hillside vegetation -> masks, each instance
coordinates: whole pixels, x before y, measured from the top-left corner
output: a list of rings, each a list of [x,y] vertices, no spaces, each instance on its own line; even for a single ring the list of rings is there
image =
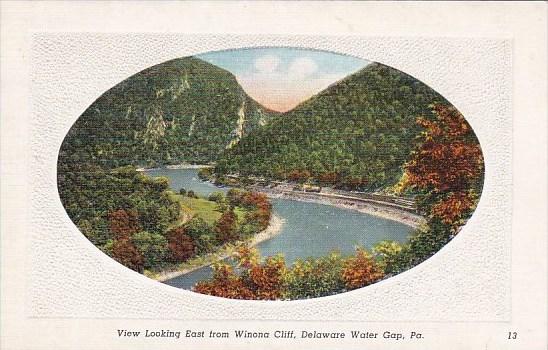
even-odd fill
[[[218,161],[215,171],[219,174],[238,173],[245,175],[261,175],[267,178],[289,180],[301,182],[310,181],[346,189],[377,189],[396,183],[403,173],[403,165],[408,159],[421,128],[416,123],[417,116],[433,117],[429,105],[436,103],[447,103],[444,98],[422,83],[402,72],[377,63],[372,63],[356,73],[334,84],[289,112],[274,118],[272,122],[242,138],[237,146],[225,151]]]
[[[196,58],[190,57],[170,61],[142,71],[125,80],[102,95],[77,120],[66,136],[60,150],[58,160],[58,187],[61,200],[70,218],[93,244],[124,265],[141,272],[145,269],[157,271],[200,254],[207,254],[221,245],[257,232],[265,226],[265,211],[270,216],[270,208],[248,209],[219,207],[217,203],[204,199],[173,194],[166,178],[152,178],[136,171],[136,166],[147,167],[184,163],[210,163],[224,150],[231,148],[243,137],[254,129],[267,123],[274,113],[261,106],[246,94],[231,73]]]
[[[369,191],[387,190],[415,196],[419,213],[427,220],[427,224],[414,232],[407,243],[385,242],[371,252],[359,251],[354,256],[341,258],[333,256],[299,262],[288,271],[281,257],[268,257],[262,262],[251,252],[243,252],[242,273],[236,276],[229,265],[218,263],[213,279],[199,284],[195,290],[207,294],[243,299],[289,299],[323,296],[361,287],[406,270],[430,257],[454,237],[475,209],[483,186],[484,163],[481,148],[473,130],[456,108],[423,83],[393,68],[374,63],[338,82],[286,113],[277,113],[264,108],[248,96],[231,73],[199,59],[191,57],[169,61],[137,73],[106,92],[87,109],[71,128],[61,146],[58,161],[58,187],[61,200],[71,219],[92,243],[122,264],[139,272],[158,272],[217,251],[223,246],[247,239],[267,228],[273,208],[264,194],[232,189],[225,195],[217,193],[205,199],[183,189],[177,194],[170,189],[168,178],[150,178],[135,168],[185,163],[215,164],[215,168],[202,169],[202,176],[214,177],[221,182],[225,179],[258,180],[283,180],[320,186],[295,186],[302,189],[329,186],[342,189]]]
[[[274,113],[259,105],[246,94],[231,73],[196,58],[191,57],[172,60],[150,68],[136,74],[112,88],[95,101],[80,117],[70,130],[63,143],[59,157],[59,163],[78,162],[92,163],[109,168],[123,165],[152,166],[184,163],[206,163],[214,161],[219,153],[237,143],[240,138],[259,126],[267,123]]]

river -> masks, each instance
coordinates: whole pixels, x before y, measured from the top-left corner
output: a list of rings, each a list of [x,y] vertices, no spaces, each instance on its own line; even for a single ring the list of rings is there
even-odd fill
[[[334,250],[338,251],[343,254],[352,254],[358,244],[370,249],[377,242],[387,239],[405,243],[412,228],[402,223],[358,212],[354,210],[338,208],[333,206],[285,199],[271,199],[274,213],[285,221],[280,233],[271,239],[256,245],[262,256],[274,255],[280,253],[284,255],[288,266],[298,258],[315,257],[325,255]],[[226,192],[229,188],[219,188],[210,183],[202,181],[197,177],[198,169],[157,169],[145,171],[149,176],[164,176],[170,180],[170,187],[177,191],[181,188],[192,191],[201,196],[207,196],[213,192],[218,191]],[[196,282],[211,277],[212,271],[210,267],[203,267],[187,274],[163,282],[177,288],[191,289]]]

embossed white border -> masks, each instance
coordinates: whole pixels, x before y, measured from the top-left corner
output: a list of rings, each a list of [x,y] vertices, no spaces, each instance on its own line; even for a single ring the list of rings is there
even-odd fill
[[[30,224],[27,230],[30,240],[27,293],[27,314],[32,317],[61,318],[99,318],[209,320],[310,320],[399,322],[508,321],[510,313],[510,243],[512,198],[511,159],[511,59],[512,45],[510,40],[469,38],[412,38],[314,35],[213,35],[153,34],[35,33],[32,42],[31,119]],[[216,50],[259,46],[283,46],[319,49],[361,57],[397,68],[426,83],[456,106],[472,125],[481,143],[486,162],[486,179],[481,201],[475,213],[457,237],[432,258],[409,271],[366,288],[334,296],[304,301],[279,302],[235,301],[200,295],[160,284],[121,266],[103,254],[84,238],[67,216],[59,200],[56,187],[56,158],[61,142],[74,121],[97,97],[117,83],[143,69],[170,59]]]
[[[91,349],[218,349],[300,349],[304,350],[363,349],[509,349],[518,350],[545,349],[547,342],[547,211],[547,118],[547,47],[547,4],[543,2],[324,2],[206,2],[144,1],[124,2],[1,1],[0,76],[0,145],[0,239],[1,326],[0,349]],[[512,162],[508,167],[512,169],[511,315],[505,322],[400,322],[399,311],[386,322],[326,322],[318,317],[311,321],[232,321],[155,320],[142,317],[130,319],[118,314],[115,318],[79,318],[31,317],[32,301],[27,291],[33,283],[25,273],[34,255],[30,248],[29,221],[31,216],[29,170],[33,155],[29,149],[31,113],[30,84],[32,33],[99,32],[185,33],[285,34],[425,38],[488,38],[509,40],[512,44]],[[178,329],[231,330],[244,328],[261,331],[280,329],[336,331],[365,330],[381,333],[385,330],[407,332],[414,330],[422,332],[426,338],[420,341],[392,342],[384,339],[331,341],[319,340],[157,339],[118,339],[116,333],[118,327],[139,330],[165,328]],[[434,54],[456,60],[461,53],[440,49]],[[89,301],[70,294],[70,287],[62,299],[76,298],[85,305]],[[507,340],[509,330],[519,333],[517,340]],[[495,78],[485,89],[498,88]],[[113,295],[118,300],[124,300],[123,295]],[[481,295],[481,283],[475,285]],[[424,297],[424,305],[433,305]],[[433,307],[446,308],[445,303]],[[461,109],[460,101],[452,100]]]

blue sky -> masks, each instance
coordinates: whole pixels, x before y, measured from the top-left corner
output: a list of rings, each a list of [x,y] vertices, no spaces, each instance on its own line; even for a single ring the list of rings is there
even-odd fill
[[[301,102],[324,89],[331,84],[366,66],[369,61],[349,56],[322,51],[292,48],[254,48],[211,52],[195,56],[227,70],[234,74],[239,82],[249,95],[265,106],[280,111],[286,111],[291,109]]]

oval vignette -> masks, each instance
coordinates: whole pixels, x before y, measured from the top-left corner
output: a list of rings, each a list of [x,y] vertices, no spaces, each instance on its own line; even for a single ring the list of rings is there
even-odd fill
[[[476,208],[483,188],[484,164],[480,143],[466,119],[450,102],[423,83],[401,71],[382,64],[332,52],[298,48],[267,47],[216,51],[167,61],[138,72],[107,91],[88,107],[67,133],[58,156],[58,187],[61,200],[71,220],[98,249],[128,268],[172,286],[218,297],[253,300],[293,300],[323,297],[362,288],[410,269],[435,254],[458,234]]]

